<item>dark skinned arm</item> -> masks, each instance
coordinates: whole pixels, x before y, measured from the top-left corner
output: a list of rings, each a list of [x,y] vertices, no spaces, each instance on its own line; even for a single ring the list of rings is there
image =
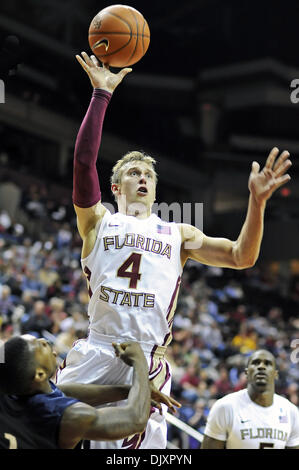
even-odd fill
[[[114,440],[121,439],[129,435],[142,432],[146,426],[150,410],[150,388],[148,378],[148,366],[141,348],[137,343],[124,343],[120,345],[113,344],[117,355],[128,365],[133,367],[133,382],[128,397],[128,405],[121,407],[110,407],[98,410],[84,403],[77,403],[67,408],[64,413],[60,424],[59,441],[59,447],[67,449],[74,448],[79,441],[83,439],[98,440]]]
[[[67,396],[75,398],[88,405],[97,407],[107,403],[111,403],[127,399],[131,386],[129,385],[104,385],[88,384],[69,383],[65,384],[59,385],[59,389]],[[150,382],[151,396],[151,405],[159,409],[160,413],[162,413],[161,403],[165,404],[174,414],[176,411],[175,407],[181,408],[181,404],[173,398],[166,395],[160,391]]]
[[[67,396],[75,398],[91,406],[100,406],[107,403],[110,403],[127,399],[131,386],[129,385],[104,385],[88,384],[70,383],[58,385],[59,389]]]
[[[225,449],[226,445],[226,441],[223,441],[212,438],[206,435],[204,435],[204,437],[203,441],[201,445],[201,449]]]

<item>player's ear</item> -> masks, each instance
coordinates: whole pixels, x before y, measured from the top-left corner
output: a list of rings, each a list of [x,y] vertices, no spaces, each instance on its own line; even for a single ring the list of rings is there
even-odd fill
[[[120,195],[120,185],[115,183],[114,182],[111,186],[111,190],[115,197],[118,197],[116,196]]]
[[[276,381],[279,377],[279,372],[276,368],[275,373],[275,377],[274,377]]]
[[[46,380],[47,380],[48,377],[46,371],[41,367],[37,367],[36,370],[34,379],[36,383],[37,382],[40,383]]]
[[[245,367],[244,372],[247,378],[248,376],[248,368],[246,368]]]

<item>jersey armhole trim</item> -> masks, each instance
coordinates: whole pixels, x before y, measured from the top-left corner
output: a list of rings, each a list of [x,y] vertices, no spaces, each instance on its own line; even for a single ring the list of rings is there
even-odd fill
[[[172,222],[174,225],[177,231],[179,240],[180,240],[179,258],[180,275],[182,275],[182,274],[184,270],[184,266],[182,264],[181,254],[182,246],[182,235],[179,226],[179,224],[175,222]],[[188,259],[187,260],[188,262]]]
[[[222,437],[224,436],[219,437],[219,435],[217,435],[209,431],[209,433],[204,433],[207,437],[217,440],[224,442],[228,441],[227,440],[227,437]]]
[[[89,255],[83,258],[81,258],[81,262],[85,262],[91,256],[95,249],[98,238],[104,223],[105,223],[105,218],[109,217],[111,214],[109,210],[107,208],[106,211],[104,215],[101,219],[98,220],[95,227],[96,239],[92,250],[89,254]]]

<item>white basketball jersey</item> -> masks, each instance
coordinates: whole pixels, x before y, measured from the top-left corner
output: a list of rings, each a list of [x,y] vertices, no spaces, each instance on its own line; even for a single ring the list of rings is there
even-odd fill
[[[181,278],[182,268],[180,256],[181,236],[178,227],[175,223],[166,223],[154,214],[146,219],[139,219],[119,213],[112,214],[107,210],[99,226],[97,237],[94,247],[89,256],[81,260],[83,269],[88,281],[90,300],[88,311],[90,319],[90,330],[102,334],[118,338],[123,338],[167,347],[171,340],[171,330]]]
[[[287,447],[294,447],[299,445],[299,412],[297,407],[284,397],[274,394],[272,406],[266,407],[258,405],[250,399],[247,389],[244,389],[228,395],[215,402],[210,411],[205,431],[206,435],[215,439],[226,441],[226,449],[256,449],[269,448],[279,449]]]

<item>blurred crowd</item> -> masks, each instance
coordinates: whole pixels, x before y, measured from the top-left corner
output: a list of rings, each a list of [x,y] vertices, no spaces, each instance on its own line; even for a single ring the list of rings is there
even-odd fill
[[[54,343],[60,359],[64,358],[74,341],[87,336],[88,325],[87,308],[89,299],[86,284],[86,280],[80,266],[81,241],[76,228],[75,215],[71,205],[59,204],[48,198],[46,187],[33,184],[22,191],[15,217],[13,217],[4,209],[0,210],[0,338],[4,340],[16,334],[32,333],[38,337],[44,336]]]
[[[279,378],[276,384],[276,392],[285,396],[298,406],[299,367],[292,350],[292,341],[299,339],[299,277],[296,269],[291,270],[287,281],[278,263],[258,264],[251,269],[239,271],[210,267],[189,261],[184,270],[173,326],[173,341],[168,348],[167,357],[173,372],[172,395],[183,404],[176,416],[202,434],[210,408],[216,400],[227,394],[246,387],[245,367],[251,352],[264,347],[276,356]],[[75,215],[70,205],[50,202],[44,188],[34,185],[22,192],[16,217],[12,217],[5,209],[0,210],[0,339],[4,341],[14,335],[28,333],[49,339],[54,345],[61,363],[75,340],[88,336],[88,324],[87,308],[89,300],[85,277],[81,270],[80,260],[81,242],[76,227]],[[199,448],[200,442],[169,424],[169,442],[180,448]]]
[[[279,377],[276,383],[276,392],[286,397],[299,407],[299,358],[298,354],[299,336],[299,280],[296,274],[289,279],[290,289],[286,297],[280,283],[280,274],[276,264],[258,265],[248,270],[240,271],[204,266],[190,261],[183,275],[181,289],[173,326],[173,340],[168,349],[168,358],[172,366],[173,376],[172,393],[183,405],[178,414],[180,419],[203,434],[208,414],[214,402],[225,395],[246,387],[246,378],[245,371],[248,359],[255,350],[263,348],[272,352],[276,359]],[[169,430],[169,438],[182,448],[199,448],[199,442],[171,426]],[[293,351],[297,345],[297,354]]]

